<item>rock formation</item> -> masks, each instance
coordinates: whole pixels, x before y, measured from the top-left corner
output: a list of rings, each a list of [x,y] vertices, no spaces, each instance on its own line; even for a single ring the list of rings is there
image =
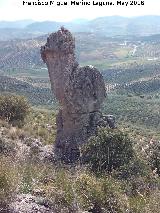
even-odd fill
[[[46,45],[41,47],[41,56],[44,62],[47,64],[51,85],[52,90],[58,100],[60,104],[60,109],[56,119],[57,127],[57,132],[55,146],[55,153],[58,158],[62,159],[67,162],[74,162],[79,156],[79,146],[86,142],[89,137],[95,134],[99,125],[104,125],[105,121],[100,111],[101,104],[102,104],[106,96],[105,86],[103,78],[100,72],[95,68],[91,66],[80,67],[77,62],[75,58],[75,41],[70,32],[62,27],[59,31],[51,34],[47,39]]]

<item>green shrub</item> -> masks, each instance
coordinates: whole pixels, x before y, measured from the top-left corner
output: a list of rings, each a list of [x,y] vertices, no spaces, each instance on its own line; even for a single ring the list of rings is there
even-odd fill
[[[153,141],[153,142],[151,141],[148,147],[148,149],[146,149],[146,150],[150,164],[153,170],[160,176],[160,141]]]
[[[1,95],[0,98],[0,118],[9,121],[11,123],[16,123],[17,121],[19,122],[23,122],[26,116],[29,112],[29,105],[27,101],[23,96],[11,95]]]
[[[132,178],[145,177],[149,175],[150,173],[151,175],[151,169],[149,165],[144,160],[139,158],[136,156],[127,164],[125,164],[118,169],[118,170],[113,172],[113,176],[117,178],[123,180],[121,179],[126,180],[130,180]]]
[[[17,168],[12,164],[12,159],[8,157],[4,157],[0,156],[1,157],[0,164],[0,205],[3,204],[8,203],[12,198],[15,194],[18,188],[20,182]]]
[[[160,202],[159,204],[160,198],[160,191],[158,190],[154,192],[150,197],[148,201],[145,206],[144,211],[141,211],[141,213],[154,213],[152,212],[156,213],[159,213],[160,209]]]
[[[130,197],[129,200],[131,212],[136,213],[159,213],[160,207],[159,203],[160,197],[160,191],[158,190],[153,191],[150,195],[151,196],[145,196],[141,194],[138,194],[140,195],[134,197]]]
[[[128,164],[133,157],[134,155],[133,147],[132,146],[132,142],[128,136],[128,135],[124,133],[119,130],[115,129],[114,130],[105,128],[100,128],[102,129],[99,129],[98,135],[94,137],[91,137],[87,145],[85,145],[82,149],[82,162],[88,164],[92,171],[99,172],[105,172],[105,171],[109,172],[109,173],[118,168],[126,164]]]
[[[33,109],[27,117],[25,124],[23,127],[23,130],[31,135],[36,138],[40,138],[41,142],[46,145],[51,144],[54,142],[56,133],[56,124],[55,126],[56,121],[56,117],[55,113],[54,113],[49,110],[45,110]]]
[[[68,213],[77,212],[75,209],[75,196],[73,190],[75,183],[74,185],[75,180],[74,182],[75,177],[72,177],[69,168],[67,170],[59,165],[60,166],[55,169],[56,168],[52,166],[54,165],[41,165],[40,169],[38,172],[36,169],[36,174],[40,174],[39,180],[35,186],[35,189],[39,189],[44,192],[46,198],[55,206],[56,210],[56,212],[64,212]]]
[[[110,213],[118,213],[127,212],[128,208],[127,207],[127,201],[120,187],[120,184],[113,179],[105,177],[106,178],[97,178],[93,175],[83,173],[77,177],[76,183],[75,185],[77,197],[78,202],[82,210],[90,210],[90,212],[100,212],[98,213],[104,212],[103,210],[105,209],[105,212]]]
[[[158,181],[156,177],[154,176],[150,166],[147,160],[145,159],[144,161],[143,157],[139,158],[140,157],[135,156],[129,163],[122,166],[117,170],[116,170],[112,173],[112,177],[113,177],[119,180],[124,184],[123,186],[125,191],[128,196],[137,196],[142,195],[146,196],[150,194],[158,185]]]
[[[15,149],[16,147],[16,145],[12,140],[3,138],[0,136],[0,154],[5,154],[6,155],[14,153],[13,154],[14,154]]]

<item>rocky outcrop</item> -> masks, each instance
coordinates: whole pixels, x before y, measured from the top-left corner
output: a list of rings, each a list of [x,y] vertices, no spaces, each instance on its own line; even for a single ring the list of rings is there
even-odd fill
[[[48,201],[44,198],[40,196],[33,196],[30,194],[21,194],[16,197],[16,199],[9,205],[9,209],[8,212],[13,213],[38,213],[36,212],[43,213],[56,213],[52,207],[53,206],[50,206]]]
[[[79,150],[79,146],[86,142],[90,136],[96,134],[97,128],[100,125],[105,122],[101,113],[100,108],[106,96],[105,86],[103,78],[101,74],[97,69],[92,66],[80,67],[77,62],[75,58],[75,41],[70,32],[62,27],[59,31],[50,35],[47,39],[46,45],[41,47],[41,54],[43,61],[47,64],[51,85],[52,90],[58,100],[60,104],[60,109],[56,119],[57,127],[57,133],[55,145],[55,153],[57,157],[64,160],[68,162],[74,162],[78,158],[80,154]]]

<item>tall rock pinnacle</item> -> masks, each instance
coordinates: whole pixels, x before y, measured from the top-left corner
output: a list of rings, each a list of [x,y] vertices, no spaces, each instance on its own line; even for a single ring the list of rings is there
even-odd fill
[[[76,61],[75,56],[75,41],[70,32],[62,27],[61,29],[56,32],[51,34],[47,39],[47,42],[45,46],[41,47],[41,54],[43,61],[47,64],[51,85],[52,90],[58,100],[60,105],[60,109],[56,119],[57,127],[57,132],[55,144],[55,155],[59,158],[67,162],[74,162],[79,156],[79,146],[87,142],[88,138],[96,133],[98,127],[102,120],[102,115],[100,111],[101,104],[102,104],[106,96],[105,86],[103,78],[100,72],[95,68],[91,66],[80,67]]]

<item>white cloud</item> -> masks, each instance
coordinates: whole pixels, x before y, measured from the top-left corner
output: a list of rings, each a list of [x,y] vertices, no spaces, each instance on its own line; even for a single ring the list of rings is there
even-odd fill
[[[101,7],[93,6],[59,6],[61,7],[55,6],[23,6],[23,0],[6,0],[4,5],[0,4],[0,20],[12,20],[25,19],[44,20],[67,21],[73,19],[79,18],[83,18],[92,19],[96,17],[112,15],[130,16],[151,15],[160,15],[160,1],[158,0],[144,0],[145,2],[145,6],[105,6]],[[68,2],[68,3],[72,0],[63,0]],[[79,0],[84,2],[90,0]],[[27,0],[30,1],[39,1],[37,0]],[[103,0],[98,1],[102,3]],[[45,1],[50,1],[48,0],[43,0]],[[116,2],[116,0],[112,1]],[[61,1],[62,3],[62,0],[58,0]],[[105,3],[106,0],[104,0]]]

